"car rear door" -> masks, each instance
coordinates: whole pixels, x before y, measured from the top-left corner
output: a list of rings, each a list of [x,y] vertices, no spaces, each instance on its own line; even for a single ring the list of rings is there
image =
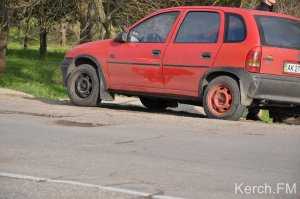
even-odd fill
[[[283,76],[300,76],[300,21],[292,19],[286,18],[277,17],[269,16],[256,16],[256,20],[259,28],[261,38],[262,48],[262,62],[260,72],[267,74]]]
[[[179,11],[171,11],[165,12],[147,18],[130,29],[128,35],[128,42],[124,43],[116,43],[111,47],[108,64],[109,64],[109,68],[110,78],[113,89],[138,91],[149,92],[155,92],[163,88],[162,63],[162,57],[165,51],[167,44],[167,40],[175,22],[180,13]]]
[[[168,45],[163,62],[163,72],[165,84],[165,89],[169,92],[173,94],[192,96],[198,96],[199,86],[200,80],[209,67],[211,67],[218,52],[222,42],[221,40],[223,32],[223,12],[215,10],[200,10],[192,10],[186,11],[185,16],[181,21],[177,27],[178,31],[173,36],[172,42]]]

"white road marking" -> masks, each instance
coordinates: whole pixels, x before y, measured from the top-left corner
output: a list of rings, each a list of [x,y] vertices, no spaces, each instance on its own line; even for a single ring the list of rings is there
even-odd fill
[[[96,185],[94,184],[84,183],[76,181],[64,180],[56,180],[48,178],[37,177],[25,175],[10,173],[0,172],[0,177],[4,177],[9,178],[24,180],[36,182],[43,182],[54,183],[71,185],[92,188],[96,188],[100,190],[101,191],[113,192],[123,194],[135,196],[144,198],[155,199],[185,199],[183,198],[172,197],[170,196],[158,195],[147,193],[135,191],[124,189],[112,187]]]

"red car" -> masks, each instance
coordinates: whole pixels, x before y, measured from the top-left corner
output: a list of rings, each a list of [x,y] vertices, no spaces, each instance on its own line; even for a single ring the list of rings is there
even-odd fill
[[[103,100],[113,100],[116,93],[131,96],[138,96],[145,107],[154,110],[163,110],[169,107],[175,107],[180,103],[203,106],[206,113],[209,118],[232,120],[238,120],[249,110],[262,108],[270,110],[274,117],[283,117],[287,115],[299,114],[300,100],[300,19],[294,17],[281,14],[236,8],[214,7],[178,7],[160,10],[156,12],[138,22],[112,40],[97,41],[77,46],[66,54],[66,57],[62,65],[63,76],[70,98],[74,104],[82,106],[95,106]]]

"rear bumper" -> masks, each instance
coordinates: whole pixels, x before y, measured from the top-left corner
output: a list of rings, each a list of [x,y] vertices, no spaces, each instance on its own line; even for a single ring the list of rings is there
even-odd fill
[[[260,99],[278,102],[294,104],[300,104],[300,78],[290,77],[284,77],[271,75],[259,74],[251,74],[251,78],[252,80],[249,86],[248,92],[248,96],[251,98],[256,99]]]

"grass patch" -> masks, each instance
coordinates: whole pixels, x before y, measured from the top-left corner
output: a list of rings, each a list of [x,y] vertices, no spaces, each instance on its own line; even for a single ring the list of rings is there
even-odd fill
[[[53,99],[57,99],[66,98],[67,94],[65,89],[63,86],[63,82],[61,73],[60,68],[60,64],[63,60],[66,49],[62,48],[49,47],[48,55],[45,59],[41,60],[39,57],[39,52],[37,46],[25,50],[21,48],[21,46],[15,43],[11,43],[8,48],[7,57],[7,65],[5,73],[0,76],[0,87],[8,88],[24,92],[32,95],[39,98]]]

